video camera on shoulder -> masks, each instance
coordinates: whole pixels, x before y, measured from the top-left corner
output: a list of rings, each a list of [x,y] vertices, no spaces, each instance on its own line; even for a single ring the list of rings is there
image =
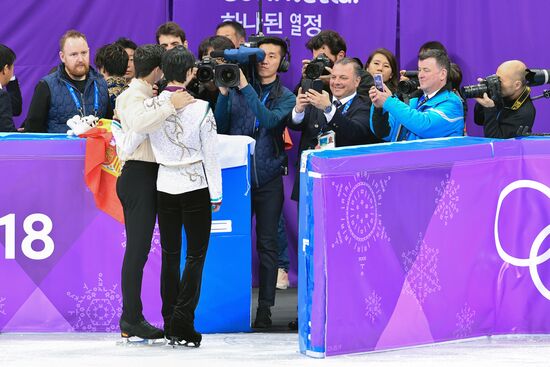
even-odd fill
[[[216,86],[230,88],[239,86],[240,80],[240,66],[247,65],[252,62],[254,63],[263,61],[265,57],[265,53],[262,49],[242,46],[237,49],[213,50],[208,58],[207,56],[197,63],[197,78],[202,84],[213,80]],[[230,62],[219,64],[214,60],[220,57]]]
[[[224,87],[229,88],[238,86],[240,82],[240,73],[238,64],[228,63],[219,64],[212,58],[207,56],[196,63],[197,71],[197,80],[201,83],[207,83],[213,80],[217,87]]]
[[[407,80],[403,80],[399,82],[397,88],[397,92],[402,95],[409,95],[415,92],[419,89],[420,84],[419,83],[418,74],[417,70],[404,71],[403,76],[408,78]]]
[[[306,67],[305,72],[305,77],[312,80],[319,79],[320,76],[324,75],[328,75],[330,73],[326,69],[326,67],[332,68],[333,64],[332,62],[324,53],[320,53],[316,58],[312,59]]]

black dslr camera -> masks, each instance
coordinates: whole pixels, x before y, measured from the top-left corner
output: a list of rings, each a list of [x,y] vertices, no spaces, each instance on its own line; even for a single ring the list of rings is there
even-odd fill
[[[327,75],[330,73],[324,68],[328,67],[332,68],[333,64],[332,62],[323,52],[315,58],[306,66],[305,73],[305,78],[313,80],[318,79],[322,75]]]
[[[495,74],[496,75],[491,75],[480,81],[480,83],[478,84],[467,86],[462,87],[461,91],[463,98],[467,99],[470,98],[482,98],[485,92],[488,96],[492,100],[497,104],[502,105],[502,101],[501,84],[499,77]]]
[[[197,71],[197,80],[201,83],[206,83],[212,81],[218,86],[229,88],[238,86],[240,82],[240,76],[239,65],[230,63],[217,64],[215,60],[207,56],[196,63]]]
[[[413,93],[418,90],[419,86],[420,86],[418,78],[418,70],[404,71],[406,72],[402,75],[410,79],[406,80],[399,81],[397,88],[397,92],[402,95],[409,95]]]

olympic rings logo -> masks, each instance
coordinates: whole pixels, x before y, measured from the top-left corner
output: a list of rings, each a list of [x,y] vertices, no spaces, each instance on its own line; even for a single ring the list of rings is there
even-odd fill
[[[516,258],[507,253],[503,248],[500,241],[498,229],[498,224],[501,207],[504,200],[514,190],[527,188],[536,190],[544,194],[550,199],[550,188],[540,182],[529,180],[518,180],[508,185],[501,191],[498,202],[494,226],[494,231],[495,241],[498,253],[503,260],[515,266],[522,267],[529,267],[531,277],[537,289],[546,299],[550,300],[550,290],[543,284],[538,271],[538,266],[550,259],[550,248],[540,256],[538,253],[544,240],[550,235],[550,225],[546,226],[536,237],[531,247],[528,258]]]

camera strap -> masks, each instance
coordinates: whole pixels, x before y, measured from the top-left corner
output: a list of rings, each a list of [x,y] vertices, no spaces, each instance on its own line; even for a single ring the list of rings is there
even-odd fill
[[[520,95],[514,102],[512,106],[509,108],[512,110],[516,110],[520,108],[527,99],[529,97],[531,89],[527,85]]]

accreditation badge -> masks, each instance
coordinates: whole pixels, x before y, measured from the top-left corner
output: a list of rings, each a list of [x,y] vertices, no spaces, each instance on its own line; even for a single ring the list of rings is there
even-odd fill
[[[318,141],[319,139],[319,145],[321,149],[332,148],[336,147],[335,146],[335,132],[331,130],[331,131],[326,132],[319,136]]]

